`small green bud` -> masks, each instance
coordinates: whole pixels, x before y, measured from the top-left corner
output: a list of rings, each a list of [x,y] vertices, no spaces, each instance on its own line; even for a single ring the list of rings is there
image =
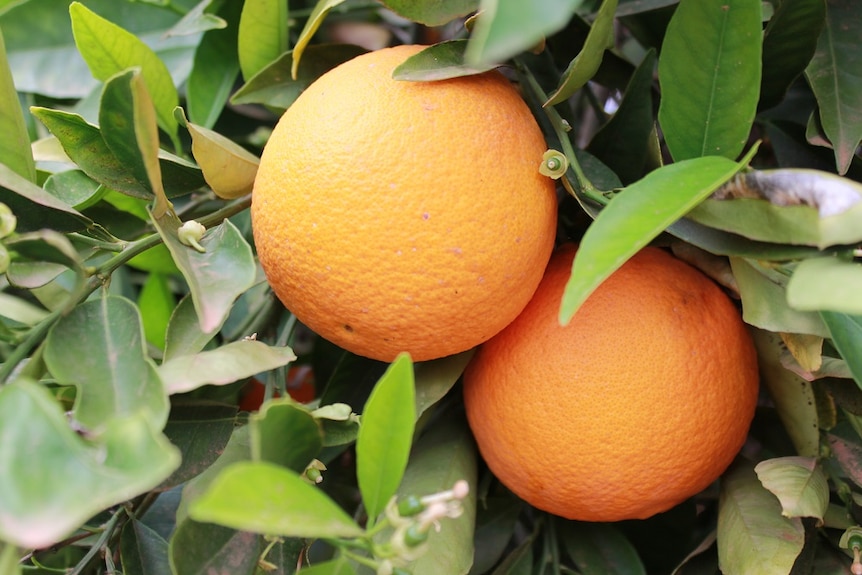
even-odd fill
[[[541,174],[556,180],[563,176],[566,172],[568,168],[568,160],[565,155],[558,151],[549,148],[544,154],[539,169]]]
[[[0,203],[0,239],[7,237],[15,231],[17,224],[17,218],[8,206],[4,203]]]
[[[414,495],[410,495],[398,502],[398,513],[403,517],[412,517],[425,510],[426,506],[420,499],[420,498]]]
[[[409,547],[416,547],[426,542],[428,538],[429,534],[427,529],[422,529],[419,525],[415,524],[407,528],[404,537],[404,543]]]
[[[4,274],[8,269],[11,262],[11,257],[7,249],[4,245],[0,244],[0,274]]]
[[[181,243],[192,248],[203,254],[206,250],[199,242],[202,238],[206,230],[205,226],[194,220],[188,220],[178,230],[178,237]]]

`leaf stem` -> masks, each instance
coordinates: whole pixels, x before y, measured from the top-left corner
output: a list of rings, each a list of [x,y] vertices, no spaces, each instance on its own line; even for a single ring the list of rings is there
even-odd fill
[[[120,507],[105,524],[99,537],[95,543],[90,548],[86,554],[67,575],[80,575],[89,566],[91,562],[102,549],[106,547],[108,541],[112,535],[121,515],[125,514],[124,508]]]

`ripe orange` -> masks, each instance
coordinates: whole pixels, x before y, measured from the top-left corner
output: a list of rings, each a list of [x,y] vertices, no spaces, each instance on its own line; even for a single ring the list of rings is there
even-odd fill
[[[480,348],[463,375],[467,416],[484,459],[500,481],[533,506],[570,519],[604,522],[646,518],[670,508],[707,487],[725,470],[744,442],[754,413],[758,390],[758,366],[752,341],[732,301],[707,276],[658,248],[645,248],[602,284],[581,307],[567,327],[559,326],[558,315],[561,297],[570,273],[575,247],[566,245],[552,257],[544,278],[531,302],[514,322]]]
[[[537,172],[547,143],[519,92],[498,72],[435,82],[408,82],[391,79],[393,69],[422,47],[403,46],[366,53],[331,70],[311,85],[283,115],[265,148],[253,190],[252,222],[259,259],[274,291],[287,308],[316,333],[357,354],[389,362],[406,350],[416,362],[468,350],[499,332],[523,309],[540,281],[553,246],[556,223],[556,200],[553,182]]]

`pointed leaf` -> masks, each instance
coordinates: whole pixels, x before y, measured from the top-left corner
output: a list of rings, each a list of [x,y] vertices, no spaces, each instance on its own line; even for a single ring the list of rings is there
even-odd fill
[[[6,55],[4,39],[0,29],[0,133],[5,134],[0,140],[0,164],[4,164],[23,178],[31,182],[36,182],[36,170],[30,146],[29,136],[25,125],[17,93]]]
[[[299,36],[293,49],[292,55],[291,72],[290,77],[294,79],[298,79],[298,69],[303,53],[314,35],[331,9],[343,3],[346,0],[318,0],[312,12],[309,16],[304,27]]]
[[[238,144],[216,132],[187,121],[186,125],[192,138],[192,153],[201,169],[205,179],[216,195],[223,199],[233,199],[251,192],[259,164],[259,159]]]
[[[523,0],[516,2],[501,0],[481,0],[480,5],[480,16],[476,22],[466,56],[467,62],[473,65],[503,62],[512,57],[541,43],[544,38],[564,28],[583,0]]]
[[[829,503],[829,488],[826,477],[814,457],[781,457],[762,461],[755,466],[755,471],[760,482],[779,499],[782,507],[782,514],[786,517],[815,517],[822,521]]]
[[[0,476],[0,538],[29,549],[46,547],[62,539],[96,514],[156,486],[179,465],[179,453],[140,413],[109,421],[96,440],[85,441],[70,426],[61,406],[46,388],[35,383],[20,380],[0,388],[0,466],[4,471]]]
[[[782,517],[781,507],[776,497],[762,486],[752,468],[744,463],[731,468],[722,481],[719,504],[718,535],[719,565],[722,573],[729,575],[743,575],[753,573],[764,575],[785,575],[789,573],[804,544],[805,532],[801,519]]]
[[[364,408],[356,444],[357,478],[364,505],[371,525],[396,491],[406,468],[415,424],[415,390],[413,365],[409,355],[401,354],[390,366],[375,386]]]
[[[821,311],[820,314],[828,328],[834,345],[846,362],[857,384],[862,388],[862,357],[857,351],[862,348],[862,316],[846,314],[828,311]]]
[[[854,2],[847,0],[827,0],[826,21],[818,41],[816,52],[805,72],[819,105],[819,118],[826,136],[834,148],[836,166],[840,174],[846,173],[862,139],[862,76],[858,72],[862,67],[862,56],[859,49],[859,40],[862,35],[862,15]]]
[[[153,362],[147,357],[139,311],[133,303],[119,296],[107,296],[80,304],[52,328],[46,341],[44,358],[49,370],[60,383],[78,387],[73,413],[76,420],[87,428],[97,429],[113,418],[127,417],[139,412],[145,415],[156,429],[162,429],[167,418],[169,406],[168,399]]]
[[[724,158],[713,156],[684,161],[659,168],[623,190],[603,209],[584,235],[573,264],[572,274],[564,292],[560,312],[560,323],[567,324],[581,304],[598,286],[628,259],[674,222],[684,215],[739,170],[742,166]]]
[[[153,219],[160,234],[189,285],[201,328],[204,333],[209,333],[224,322],[235,299],[255,282],[255,266],[250,246],[236,227],[228,220],[209,230],[199,242],[206,250],[203,254],[179,241],[178,233],[181,223],[174,213],[169,211],[162,217]]]
[[[157,114],[159,125],[168,135],[175,139],[177,135],[177,124],[172,112],[178,103],[178,95],[167,67],[149,47],[133,34],[94,13],[79,2],[73,2],[70,6],[70,12],[76,45],[87,63],[93,76],[102,81],[130,67],[139,66]]]
[[[257,373],[284,366],[297,358],[289,347],[271,347],[262,342],[249,340],[241,340],[224,345],[215,349],[194,354],[174,357],[166,361],[157,368],[158,373],[164,383],[165,389],[171,394],[188,392],[203,385],[225,385],[251,376]]]
[[[93,224],[91,220],[67,204],[16,173],[0,162],[0,189],[3,193],[2,201],[10,208],[17,219],[17,231],[24,232],[49,227],[58,232],[68,232],[79,231]]]
[[[761,2],[757,0],[704,0],[696,2],[681,2],[668,25],[659,60],[659,78],[662,94],[659,112],[659,120],[672,156],[676,161],[710,155],[718,155],[733,159],[739,155],[749,135],[757,106],[761,73],[761,47],[762,43]]]
[[[435,81],[483,73],[496,67],[496,64],[470,65],[465,62],[464,54],[468,44],[468,40],[450,40],[426,48],[410,57],[393,70],[393,78],[397,80],[416,81]]]
[[[288,3],[281,0],[246,0],[243,5],[238,31],[238,56],[240,68],[245,79],[249,79],[270,63],[277,59],[280,55],[288,49]]]
[[[137,573],[141,575],[160,575],[170,572],[168,552],[168,542],[159,534],[136,518],[132,518],[130,522],[125,525],[122,532],[120,542],[120,550],[123,569],[125,574]]]
[[[204,493],[190,504],[189,511],[191,517],[197,521],[209,522],[234,528],[281,536],[314,538],[355,537],[362,534],[362,529],[332,500],[324,493],[304,480],[296,472],[265,462],[238,462],[223,470]]]
[[[293,64],[294,52],[287,52],[261,70],[247,81],[230,99],[234,104],[250,103],[259,103],[282,110],[288,108],[309,85],[326,72],[338,65],[366,52],[364,48],[348,44],[318,44],[306,47],[305,56],[298,68],[296,77],[292,79],[291,70]]]
[[[392,11],[409,20],[429,26],[441,26],[457,18],[465,16],[475,11],[479,4],[479,0],[450,0],[443,2],[426,0],[422,1],[410,0],[382,0],[383,4]]]
[[[288,468],[298,473],[302,473],[313,458],[317,456],[322,446],[322,435],[320,426],[314,417],[305,409],[297,405],[290,398],[273,400],[264,404],[259,412],[252,415],[249,421],[252,459],[256,461],[265,461]]]
[[[778,5],[764,32],[762,55],[763,62],[761,84],[760,107],[765,109],[778,104],[783,98],[791,84],[802,74],[815,52],[817,41],[825,21],[826,7],[825,0],[783,0]]]
[[[166,36],[177,36],[198,34],[209,30],[226,28],[228,24],[224,19],[206,11],[212,3],[212,0],[201,0],[180,19],[171,29],[166,32]]]
[[[614,32],[614,16],[617,5],[617,0],[603,0],[602,4],[594,21],[583,47],[564,72],[558,87],[550,96],[543,106],[555,105],[566,100],[593,78],[601,64],[604,52],[607,48],[613,46]]]

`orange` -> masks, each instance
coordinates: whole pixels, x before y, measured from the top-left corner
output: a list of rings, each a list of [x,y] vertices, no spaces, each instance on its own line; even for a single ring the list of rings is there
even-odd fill
[[[395,81],[392,70],[422,47],[402,46],[366,53],[329,71],[308,87],[281,118],[264,150],[253,190],[252,223],[259,259],[273,290],[287,308],[316,333],[357,354],[389,362],[404,350],[417,362],[469,350],[497,333],[516,317],[533,295],[552,251],[556,225],[555,183],[538,172],[546,146],[542,133],[516,88],[498,72],[434,82]]]
[[[290,366],[286,378],[286,391],[291,398],[300,403],[308,403],[314,400],[316,395],[314,375],[311,366],[305,365]],[[251,378],[242,388],[239,395],[238,410],[252,412],[259,410],[265,398],[266,385],[255,378]],[[280,396],[277,389],[274,397]]]
[[[502,483],[533,506],[565,518],[599,522],[646,518],[675,506],[710,485],[725,470],[745,441],[758,395],[758,371],[754,345],[733,302],[712,281],[696,269],[657,248],[645,248],[597,288],[565,328],[557,322],[560,303],[576,249],[569,244],[555,254],[533,299],[514,322],[480,348],[464,373],[464,397],[468,419],[485,461]]]

